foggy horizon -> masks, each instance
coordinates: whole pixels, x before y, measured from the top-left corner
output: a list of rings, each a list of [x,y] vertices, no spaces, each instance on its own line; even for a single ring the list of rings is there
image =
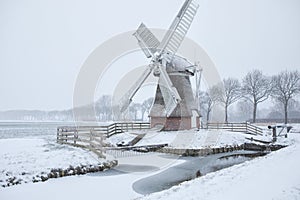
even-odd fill
[[[167,29],[183,2],[182,0],[150,1],[141,1],[135,0],[123,2],[107,1],[88,0],[84,2],[67,0],[62,2],[46,0],[42,2],[34,0],[18,1],[11,1],[5,0],[0,2],[0,88],[1,98],[0,111],[13,110],[65,110],[73,108],[73,95],[76,79],[83,64],[91,53],[101,44],[113,36],[127,31],[136,30],[142,21],[150,28],[153,27]],[[253,69],[261,69],[265,75],[274,75],[286,70],[295,70],[300,68],[300,26],[300,2],[296,0],[244,0],[210,1],[198,0],[200,7],[187,36],[199,44],[208,54],[215,63],[221,78],[233,77],[240,79]],[[118,62],[117,66],[130,70],[134,66],[146,65],[150,62],[140,53],[129,57],[132,61],[128,59],[123,63]],[[108,92],[104,90],[104,95]]]

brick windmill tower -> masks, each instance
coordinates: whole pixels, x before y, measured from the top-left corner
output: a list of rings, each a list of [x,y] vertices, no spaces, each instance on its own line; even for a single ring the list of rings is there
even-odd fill
[[[176,53],[182,42],[193,20],[199,6],[192,0],[186,0],[167,32],[162,41],[160,42],[148,28],[142,23],[134,34],[138,41],[139,46],[140,46],[147,58],[151,58],[151,61],[145,71],[142,75],[125,95],[122,99],[121,104],[121,112],[124,112],[129,106],[134,96],[148,77],[153,72],[154,76],[159,77],[158,83],[156,91],[155,100],[150,112],[151,127],[155,127],[157,125],[163,125],[165,130],[175,130],[190,129],[194,127],[199,127],[199,113],[194,96],[190,79],[191,76],[194,76],[197,66],[192,64],[184,58],[177,56]]]

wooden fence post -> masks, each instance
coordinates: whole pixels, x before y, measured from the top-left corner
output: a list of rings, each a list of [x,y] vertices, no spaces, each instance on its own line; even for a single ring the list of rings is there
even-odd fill
[[[76,144],[78,137],[78,130],[75,130],[74,135],[74,143],[76,146]]]
[[[90,145],[91,147],[91,143],[93,139],[93,128],[91,128],[90,131]]]
[[[60,130],[61,129],[57,128],[57,142],[59,142],[59,134]]]
[[[66,143],[68,139],[68,135],[66,133],[65,137],[65,141]]]

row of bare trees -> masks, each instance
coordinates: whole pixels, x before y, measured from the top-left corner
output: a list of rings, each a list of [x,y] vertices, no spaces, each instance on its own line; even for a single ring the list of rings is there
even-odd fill
[[[201,93],[200,98],[200,103],[202,114],[205,113],[207,122],[210,120],[210,115],[214,105],[218,103],[222,104],[224,108],[225,114],[225,122],[228,122],[228,110],[229,106],[241,99],[245,99],[252,104],[253,111],[252,112],[253,122],[256,122],[257,110],[258,105],[271,97],[282,105],[284,112],[284,122],[287,123],[288,121],[288,108],[290,101],[296,97],[300,92],[300,74],[298,70],[292,71],[284,71],[276,75],[269,77],[265,75],[259,70],[254,70],[247,73],[241,82],[235,78],[230,78],[224,79],[222,83],[219,83],[213,86],[206,91]]]
[[[141,121],[145,120],[145,116],[147,116],[147,120],[154,99],[152,97],[147,99],[141,103],[134,103],[130,105],[129,110],[129,118],[132,120],[136,121],[140,120]]]
[[[97,119],[97,120],[102,121],[109,121],[122,120],[121,116],[114,116],[117,114],[113,112],[114,109],[112,103],[112,97],[109,95],[102,95],[95,104],[95,108]],[[136,121],[140,120],[141,121],[145,120],[146,116],[148,116],[153,102],[153,98],[149,98],[147,99],[141,103],[132,103],[129,108],[128,111],[128,117],[132,120]]]

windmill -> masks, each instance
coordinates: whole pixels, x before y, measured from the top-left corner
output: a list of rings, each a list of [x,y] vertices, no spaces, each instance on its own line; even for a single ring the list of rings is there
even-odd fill
[[[190,78],[190,76],[194,76],[196,70],[196,66],[192,64],[184,58],[177,56],[176,53],[187,33],[195,16],[199,6],[194,0],[186,0],[171,25],[161,42],[157,39],[153,33],[142,23],[134,34],[138,41],[138,43],[147,58],[151,58],[151,62],[146,68],[143,74],[123,97],[121,101],[121,112],[124,112],[129,106],[134,96],[148,77],[153,72],[154,76],[159,77],[154,103],[150,111],[151,127],[161,124],[164,125],[164,130],[170,130],[189,129],[199,123],[199,115],[192,89]]]

